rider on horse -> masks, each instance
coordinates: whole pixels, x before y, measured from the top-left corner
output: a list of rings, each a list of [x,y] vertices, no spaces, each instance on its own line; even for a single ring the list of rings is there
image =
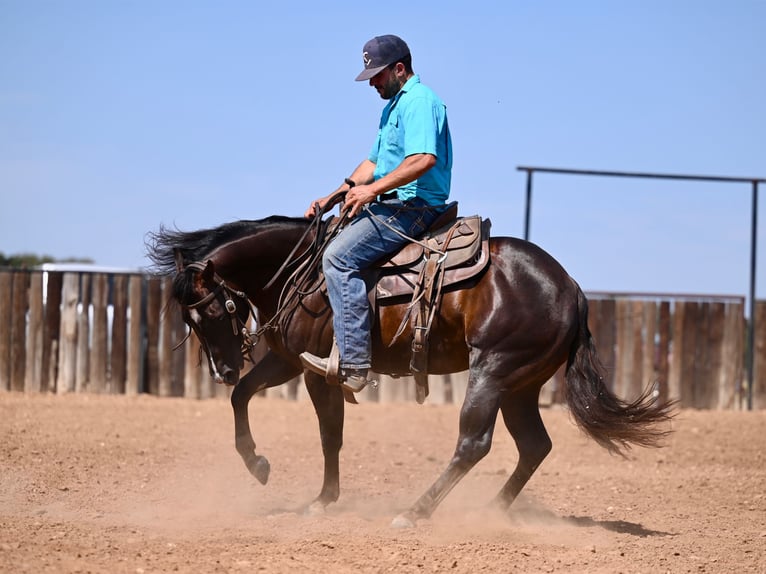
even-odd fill
[[[368,384],[368,371],[371,367],[370,312],[366,286],[362,272],[384,257],[393,253],[426,230],[436,219],[449,197],[452,162],[452,147],[445,105],[431,89],[420,83],[420,77],[413,73],[409,48],[401,38],[391,34],[372,38],[363,48],[364,70],[356,77],[357,81],[368,81],[387,102],[382,112],[377,138],[367,159],[363,161],[336,191],[314,202],[304,215],[312,218],[334,197],[345,192],[344,213],[351,221],[326,249],[322,261],[329,299],[333,312],[333,325],[339,358],[338,380],[347,389],[357,393]],[[305,367],[319,374],[327,375],[329,359],[303,352],[301,359]]]

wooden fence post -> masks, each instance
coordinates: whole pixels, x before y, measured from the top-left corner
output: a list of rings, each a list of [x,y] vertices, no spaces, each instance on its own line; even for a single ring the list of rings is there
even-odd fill
[[[11,388],[11,369],[10,365],[11,351],[11,334],[12,316],[11,312],[12,306],[13,273],[4,271],[0,273],[0,391],[9,391]]]
[[[112,393],[124,393],[126,381],[128,321],[127,315],[128,303],[128,287],[129,275],[119,274],[114,276],[113,301],[112,337],[111,358],[109,372],[110,373],[108,390]]]
[[[162,397],[171,396],[173,372],[172,342],[174,333],[174,325],[171,317],[169,313],[163,312],[161,304],[159,327],[158,354],[158,373],[159,377],[158,386],[158,395]],[[172,277],[164,277],[160,279],[160,291],[161,295],[160,302],[166,300],[172,288]]]
[[[63,279],[62,300],[63,310],[61,316],[60,338],[58,347],[59,359],[58,377],[56,383],[56,393],[61,394],[73,391],[75,387],[76,372],[77,330],[77,306],[79,298],[79,277],[77,273],[65,273]]]
[[[754,370],[752,394],[753,406],[754,409],[766,409],[766,301],[755,301],[755,323],[756,327],[754,349]]]
[[[652,385],[657,390],[656,386],[658,385],[657,374],[657,357],[658,339],[657,341],[658,307],[657,302],[653,300],[648,300],[643,302],[643,316],[642,349],[643,361],[641,371],[641,377],[638,381],[639,385],[637,392],[642,392],[648,385]]]
[[[720,405],[719,401],[721,394],[721,375],[725,359],[723,354],[725,311],[725,306],[723,302],[712,302],[703,304],[707,307],[705,315],[707,327],[704,332],[706,336],[703,341],[704,349],[698,350],[698,355],[705,355],[705,361],[698,360],[697,364],[703,364],[706,368],[704,374],[700,374],[695,382],[695,386],[698,390],[698,399],[697,404],[698,408],[719,409]]]
[[[739,408],[739,400],[743,379],[744,351],[744,337],[745,333],[744,318],[744,301],[736,303],[726,303],[724,307],[723,328],[721,350],[722,363],[717,384],[719,390],[717,404],[719,409],[728,409]]]
[[[78,335],[77,339],[76,350],[74,392],[80,392],[89,389],[90,361],[90,337],[91,331],[90,327],[89,314],[91,295],[92,274],[84,273],[79,276],[80,290],[79,302],[76,314],[77,330]]]
[[[109,352],[108,337],[108,276],[100,273],[93,276],[92,289],[92,309],[93,315],[91,357],[89,368],[89,388],[95,392],[102,393],[106,391],[108,382],[108,356]]]
[[[631,304],[630,300],[620,299],[616,301],[617,337],[617,348],[618,352],[616,364],[616,375],[614,389],[615,394],[624,399],[628,398],[632,374],[635,370],[634,363],[634,348]]]
[[[24,271],[14,273],[13,281],[12,316],[11,328],[10,385],[11,390],[18,391],[24,391],[25,369],[25,348],[26,314],[28,307],[28,297],[27,290],[29,278],[29,274]]]
[[[139,275],[130,276],[128,297],[130,310],[128,348],[128,358],[126,372],[125,394],[136,395],[141,389],[143,368],[143,339],[142,318],[143,288],[143,277]]]
[[[199,360],[200,344],[195,333],[191,333],[185,343],[184,348],[185,365],[184,372],[184,390],[183,397],[199,399],[199,387],[200,375]]]
[[[686,310],[684,301],[676,300],[673,306],[672,325],[670,349],[669,373],[668,386],[668,399],[681,401],[682,392],[681,389],[682,367],[683,330],[684,315]]]
[[[589,310],[589,325],[592,325],[591,331],[597,350],[598,357],[606,370],[605,382],[610,389],[615,390],[617,371],[616,347],[617,337],[617,305],[615,299],[593,299],[593,318]]]
[[[61,308],[63,292],[63,272],[46,272],[45,300],[43,334],[43,350],[41,370],[42,374],[42,390],[51,392],[55,391],[58,374],[58,351],[60,335],[61,315]]]
[[[43,327],[44,314],[43,305],[43,275],[39,272],[30,273],[29,295],[29,319],[27,329],[26,350],[25,391],[35,393],[40,392],[42,385],[42,379]]]
[[[147,379],[145,389],[149,393],[153,395],[159,395],[159,339],[160,317],[162,304],[161,293],[161,280],[156,277],[148,277],[147,282],[146,315],[146,375]]]
[[[669,367],[671,332],[671,326],[670,301],[661,301],[659,307],[659,313],[657,360],[657,377],[659,397],[659,401],[667,401],[669,397]]]

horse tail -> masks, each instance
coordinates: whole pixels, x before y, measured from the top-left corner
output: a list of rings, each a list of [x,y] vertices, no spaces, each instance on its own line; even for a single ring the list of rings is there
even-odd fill
[[[633,445],[645,447],[659,447],[670,430],[662,424],[672,419],[674,402],[660,402],[652,385],[648,386],[634,402],[625,402],[615,395],[605,384],[605,370],[597,356],[595,344],[588,327],[588,302],[582,290],[577,285],[578,332],[570,350],[566,371],[566,402],[577,425],[600,445],[612,453],[622,455]]]

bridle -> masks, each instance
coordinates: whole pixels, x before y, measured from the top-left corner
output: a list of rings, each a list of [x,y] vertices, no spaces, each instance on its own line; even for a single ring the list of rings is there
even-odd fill
[[[254,364],[252,352],[260,337],[260,330],[253,332],[248,328],[247,321],[250,317],[256,318],[256,311],[246,294],[229,286],[217,273],[213,272],[212,280],[218,285],[200,300],[184,306],[188,310],[201,310],[209,305],[222,294],[223,300],[223,305],[228,313],[231,323],[233,336],[241,336],[241,351],[243,358]],[[244,320],[239,315],[235,297],[241,299],[247,306],[248,313]],[[213,370],[217,372],[204,337],[199,333],[198,329],[194,329],[204,347]],[[207,265],[201,262],[192,262],[185,267],[191,269],[204,273]],[[177,347],[181,345],[189,335],[186,337]]]

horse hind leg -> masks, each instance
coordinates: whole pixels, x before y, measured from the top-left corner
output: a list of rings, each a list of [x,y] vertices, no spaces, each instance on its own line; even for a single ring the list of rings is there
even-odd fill
[[[541,417],[538,402],[541,385],[533,386],[511,394],[503,399],[500,408],[505,425],[513,438],[517,447],[519,454],[518,462],[513,472],[493,501],[502,512],[507,510],[553,447]]]
[[[408,511],[397,516],[391,524],[396,528],[409,528],[415,526],[416,520],[429,518],[444,498],[454,487],[490,450],[499,404],[499,392],[495,383],[486,380],[469,385],[460,415],[459,435],[455,452],[447,467],[436,481],[418,500]]]

